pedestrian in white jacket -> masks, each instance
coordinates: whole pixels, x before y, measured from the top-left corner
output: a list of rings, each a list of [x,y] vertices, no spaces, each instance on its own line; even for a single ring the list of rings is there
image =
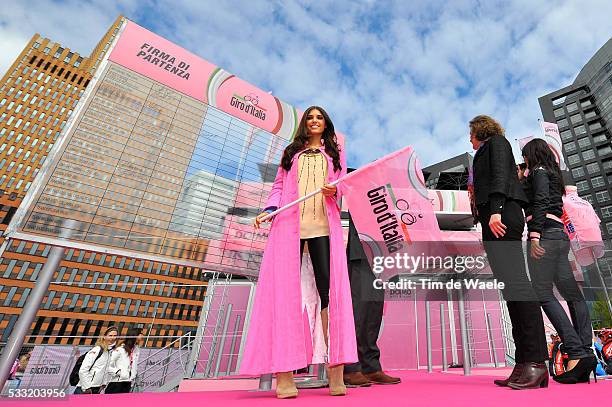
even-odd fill
[[[142,335],[140,329],[132,328],[128,331],[128,335],[122,343],[113,350],[110,357],[108,372],[108,383],[105,390],[106,394],[115,393],[128,393],[130,392],[137,373],[137,368],[139,356],[139,345],[142,341]]]
[[[98,394],[105,383],[106,374],[110,359],[110,352],[116,341],[116,337],[118,332],[116,327],[112,326],[105,330],[104,335],[97,341],[95,346],[87,353],[83,361],[79,370],[79,382],[75,390],[74,394],[91,393]]]

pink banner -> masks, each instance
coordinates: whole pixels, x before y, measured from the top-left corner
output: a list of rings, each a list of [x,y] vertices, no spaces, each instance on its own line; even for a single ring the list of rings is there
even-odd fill
[[[154,80],[173,89],[241,119],[257,127],[278,135],[289,140],[294,134],[298,120],[297,110],[270,94],[242,80],[198,56],[142,27],[129,20],[126,26],[110,55],[109,60]]]
[[[194,98],[201,101],[207,102],[205,93],[208,80],[217,67],[188,51],[132,22],[128,21],[127,25],[109,58],[112,61]]]
[[[260,128],[273,133],[277,132],[280,127],[282,116],[276,98],[270,94],[265,92],[235,76],[230,76],[221,83],[217,91],[215,103],[217,107],[245,121],[256,124]]]
[[[409,250],[413,242],[441,241],[441,234],[428,193],[417,157],[412,147],[407,147],[374,162],[350,174],[342,184],[357,229],[363,241],[369,244],[379,257],[402,251]]]

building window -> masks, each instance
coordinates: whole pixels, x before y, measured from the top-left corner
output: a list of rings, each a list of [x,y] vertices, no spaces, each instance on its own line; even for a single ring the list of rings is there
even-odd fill
[[[559,118],[564,116],[565,114],[563,108],[557,108],[559,109],[555,109],[554,112],[555,118]]]
[[[588,194],[590,195],[586,195],[582,196],[582,198],[589,202],[591,205],[595,202],[593,202],[593,198],[592,195]]]
[[[607,141],[607,136],[604,134],[599,134],[593,137],[593,141],[594,143],[598,143]]]
[[[591,143],[588,137],[584,137],[578,140],[578,145],[581,147],[579,148],[584,148],[590,146],[591,144]]]
[[[3,304],[3,306],[8,306],[11,302],[17,290],[17,287],[12,287],[9,292]]]
[[[595,152],[592,150],[585,150],[587,151],[583,151],[582,154],[583,160],[587,160],[594,159],[595,157]]]
[[[595,110],[591,110],[587,112],[585,112],[585,119],[587,119],[587,120],[597,116],[597,114]]]
[[[575,102],[568,104],[566,107],[568,112],[571,113],[576,111],[577,110],[578,110],[577,102]]]
[[[575,152],[577,148],[576,145],[576,143],[572,141],[573,142],[571,142],[564,144],[564,148],[566,153],[568,153]]]
[[[585,191],[589,189],[589,185],[587,181],[579,181],[577,182],[576,183],[577,191],[580,192],[581,192]]]
[[[607,191],[600,191],[595,193],[595,197],[597,201],[597,202],[602,203],[610,200],[610,198],[609,191],[605,190]]]
[[[558,121],[557,122],[559,128],[567,127],[568,125],[568,120],[564,118]]]
[[[602,128],[602,126],[601,122],[597,121],[596,122],[589,124],[589,128],[591,131],[595,131]]]
[[[591,100],[588,99],[581,102],[581,107],[584,108],[591,106],[592,104]]]
[[[570,120],[572,124],[576,124],[582,122],[582,118],[580,114],[575,114],[571,116],[570,115]]]
[[[599,164],[596,162],[585,165],[587,166],[586,167],[587,171],[590,174],[595,174],[600,172]]]
[[[603,177],[601,176],[597,176],[599,177],[592,178],[591,181],[593,188],[597,188],[600,187],[605,186],[605,182]]]
[[[603,218],[607,218],[612,217],[612,206],[605,206],[607,207],[602,207],[601,210]]]
[[[576,164],[580,162],[580,157],[577,155],[579,154],[576,154],[568,156],[568,163],[571,165]]]
[[[612,151],[612,147],[608,145],[609,146],[606,146],[598,148],[598,152],[599,156],[604,156],[610,154]]]
[[[612,234],[612,222],[608,222],[607,224],[606,222],[606,226],[607,232],[608,234]]]
[[[586,134],[586,129],[584,125],[581,125],[574,128],[574,131],[577,136],[584,134]]]

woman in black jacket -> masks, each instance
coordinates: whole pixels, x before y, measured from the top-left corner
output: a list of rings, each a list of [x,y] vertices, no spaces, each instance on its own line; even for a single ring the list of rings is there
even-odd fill
[[[522,207],[528,201],[518,179],[517,169],[510,144],[504,136],[504,131],[498,122],[488,116],[480,115],[469,121],[470,140],[476,152],[473,162],[473,175],[474,191],[471,198],[476,209],[477,220],[481,223],[483,243],[493,273],[496,279],[506,285],[503,291],[512,325],[512,334],[516,348],[515,357],[516,364],[511,376],[504,380],[495,380],[496,385],[520,389],[548,387],[548,373],[544,362],[548,357],[542,314],[539,303],[527,276],[522,246],[522,235],[525,223]]]
[[[563,212],[563,204],[562,197],[565,191],[561,170],[545,140],[535,139],[525,145],[522,150],[522,155],[529,169],[529,173],[525,187],[529,201],[526,211],[529,232],[530,254],[528,261],[532,283],[542,308],[560,336],[565,351],[569,357],[567,372],[553,377],[555,381],[566,384],[571,384],[589,381],[590,372],[594,373],[597,363],[592,348],[592,328],[587,305],[574,277],[568,258],[570,244],[561,219]],[[573,325],[559,302],[553,293],[553,282],[567,303],[573,321]]]

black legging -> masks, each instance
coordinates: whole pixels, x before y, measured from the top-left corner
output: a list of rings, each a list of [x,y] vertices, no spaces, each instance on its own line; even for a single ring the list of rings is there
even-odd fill
[[[329,304],[330,270],[330,244],[328,235],[314,238],[304,239],[300,239],[300,258],[303,258],[304,245],[308,242],[308,249],[310,254],[310,258],[313,265],[314,274],[317,288],[321,302],[321,311],[327,308]]]

